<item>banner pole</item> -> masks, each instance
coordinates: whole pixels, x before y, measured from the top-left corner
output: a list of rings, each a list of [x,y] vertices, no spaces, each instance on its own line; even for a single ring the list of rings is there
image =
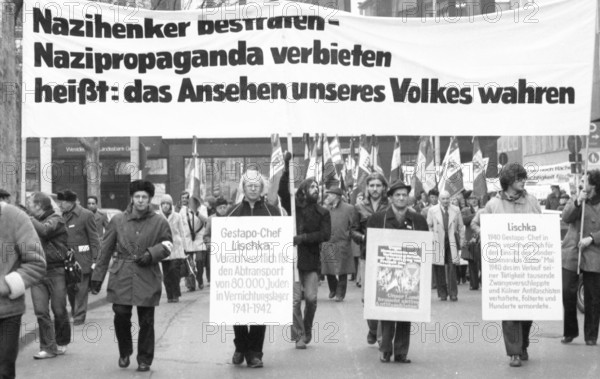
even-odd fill
[[[292,137],[291,133],[288,133],[287,138],[287,146],[288,150],[292,156],[290,160],[289,169],[289,181],[288,181],[290,197],[290,205],[292,221],[293,229],[293,235],[296,236],[296,223],[295,188],[295,170],[293,158],[294,158]],[[293,246],[293,263],[294,267],[293,271],[294,277],[293,282],[299,282],[299,273],[297,269],[298,251],[297,246]]]
[[[589,150],[589,145],[590,135],[588,134],[586,141],[586,151],[584,159],[585,164],[584,169],[583,178],[587,181],[588,162]],[[583,237],[584,220],[585,212],[585,207],[586,199],[584,199],[582,205],[581,203],[582,208],[580,226],[580,236],[579,241],[581,241]],[[582,250],[581,246],[579,246],[578,249],[577,273],[579,276],[580,272],[580,266]],[[577,141],[574,142],[577,144]]]

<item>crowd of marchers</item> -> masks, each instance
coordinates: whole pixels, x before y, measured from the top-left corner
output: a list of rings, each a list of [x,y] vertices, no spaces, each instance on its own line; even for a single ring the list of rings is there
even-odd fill
[[[71,338],[71,325],[85,324],[87,314],[88,293],[98,294],[108,272],[107,299],[112,305],[118,348],[118,367],[127,368],[134,351],[131,332],[133,306],[137,311],[139,329],[136,359],[139,371],[149,371],[154,359],[155,336],[154,327],[155,309],[159,304],[164,284],[168,304],[180,302],[182,278],[188,291],[202,290],[210,285],[211,221],[216,217],[280,217],[294,214],[296,232],[292,240],[298,251],[296,266],[298,276],[293,288],[293,315],[292,336],[296,349],[304,350],[311,341],[320,280],[327,280],[330,300],[344,302],[349,281],[364,288],[368,228],[431,231],[440,247],[434,255],[432,289],[436,289],[439,301],[457,302],[459,285],[469,282],[470,290],[479,290],[481,283],[480,214],[485,213],[541,213],[539,202],[524,189],[527,172],[519,163],[505,166],[500,174],[501,190],[484,203],[469,190],[453,197],[447,192],[434,189],[411,197],[411,186],[400,180],[390,184],[382,174],[372,173],[366,178],[364,191],[353,196],[335,185],[323,191],[314,177],[303,180],[293,194],[289,190],[289,153],[286,156],[276,204],[271,204],[265,195],[268,183],[260,173],[247,170],[242,177],[242,200],[233,204],[220,196],[209,203],[187,192],[182,193],[177,206],[170,195],[162,195],[158,211],[151,204],[156,192],[153,183],[143,180],[132,181],[129,188],[130,202],[127,208],[110,219],[98,209],[98,198],[87,196],[87,208],[81,207],[77,194],[69,190],[58,193],[59,212],[53,208],[51,196],[35,191],[22,206],[12,206],[9,192],[0,189],[0,241],[3,247],[0,274],[0,378],[14,378],[21,318],[25,310],[24,294],[29,287],[35,315],[39,323],[40,348],[34,359],[49,359],[65,354]],[[569,226],[562,244],[562,268],[564,319],[563,343],[568,344],[579,336],[576,313],[578,268],[582,271],[585,293],[584,339],[587,345],[596,346],[600,319],[600,224],[600,170],[589,173],[579,194],[564,202],[559,192],[547,202],[562,206],[562,220]],[[409,321],[367,320],[367,344],[379,343],[379,361],[409,363],[410,325]],[[263,367],[264,325],[236,325],[232,363],[253,368]],[[517,367],[529,359],[529,335],[532,321],[502,321],[503,335],[510,366]],[[65,273],[65,263],[72,256],[81,270],[80,281],[72,282]]]

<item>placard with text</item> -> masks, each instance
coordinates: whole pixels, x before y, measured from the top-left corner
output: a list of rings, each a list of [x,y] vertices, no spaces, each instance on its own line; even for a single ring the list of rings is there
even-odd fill
[[[482,320],[563,320],[560,225],[559,214],[481,214],[482,274]]]
[[[292,322],[293,275],[294,263],[292,244],[293,238],[292,217],[217,217],[212,219],[210,311],[210,321],[229,325],[254,323],[258,324],[273,323],[285,325]]]
[[[364,319],[429,322],[431,311],[431,261],[434,245],[432,232],[390,229],[378,229],[368,228],[367,233],[367,246],[364,304]]]

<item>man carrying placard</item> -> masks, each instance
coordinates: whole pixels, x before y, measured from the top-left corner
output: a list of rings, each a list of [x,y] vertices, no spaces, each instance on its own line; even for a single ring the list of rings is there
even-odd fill
[[[424,217],[413,211],[408,208],[408,198],[411,188],[399,179],[390,188],[387,193],[388,196],[391,200],[391,206],[386,209],[376,213],[367,220],[367,228],[400,229],[427,231],[428,227],[427,223]],[[380,347],[380,361],[385,363],[389,361],[393,353],[395,362],[406,363],[412,362],[407,357],[410,340],[410,331],[411,323],[404,321],[391,321],[381,320],[382,340]]]
[[[517,163],[511,163],[503,168],[500,174],[500,183],[502,189],[495,198],[493,198],[487,203],[483,213],[494,214],[537,214],[541,213],[541,209],[536,198],[525,191],[524,186],[527,179],[527,173],[523,166]],[[528,360],[529,358],[527,349],[529,345],[529,335],[532,323],[532,320],[524,321],[507,320],[509,321],[502,321],[503,334],[507,355],[511,357],[510,364],[511,367],[520,367],[522,360]],[[477,213],[471,224],[473,229],[476,233],[480,233],[480,217],[481,213]]]
[[[265,187],[265,181],[258,171],[254,170],[247,170],[243,177],[243,187],[244,197],[241,202],[233,206],[227,217],[254,216],[281,216],[278,208],[269,204],[261,196]],[[265,335],[266,325],[234,325],[235,340],[234,338],[235,350],[232,360],[233,365],[241,365],[245,358],[249,368],[259,368],[263,367],[262,356],[263,358],[263,346]]]

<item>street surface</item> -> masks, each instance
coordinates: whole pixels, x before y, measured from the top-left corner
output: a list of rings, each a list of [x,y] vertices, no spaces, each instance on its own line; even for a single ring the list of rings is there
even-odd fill
[[[320,285],[313,341],[306,350],[296,350],[290,339],[290,328],[283,326],[267,327],[264,350],[264,369],[254,369],[231,365],[231,357],[234,351],[232,328],[209,324],[209,286],[202,291],[188,292],[182,285],[182,296],[179,303],[167,303],[164,291],[160,306],[156,308],[155,319],[156,348],[154,361],[148,374],[136,372],[135,351],[128,369],[118,368],[118,349],[113,328],[112,306],[105,301],[105,288],[99,295],[91,296],[86,325],[74,327],[73,341],[69,346],[66,355],[46,360],[35,360],[31,357],[40,349],[34,335],[35,323],[29,292],[27,313],[23,317],[23,334],[21,348],[17,362],[17,378],[120,378],[141,377],[164,378],[320,378],[453,378],[502,378],[523,377],[546,378],[600,378],[600,346],[586,346],[583,340],[583,315],[579,315],[580,336],[570,345],[561,345],[562,321],[536,323],[532,329],[530,359],[520,368],[509,368],[499,322],[481,322],[481,291],[469,291],[468,284],[459,285],[459,302],[439,302],[435,290],[432,294],[432,323],[414,324],[409,354],[412,364],[379,363],[377,345],[368,345],[366,341],[367,327],[362,317],[361,290],[349,281],[347,299],[340,304],[329,299],[326,281]],[[132,321],[138,320],[134,310]],[[134,337],[134,351],[138,348]]]

